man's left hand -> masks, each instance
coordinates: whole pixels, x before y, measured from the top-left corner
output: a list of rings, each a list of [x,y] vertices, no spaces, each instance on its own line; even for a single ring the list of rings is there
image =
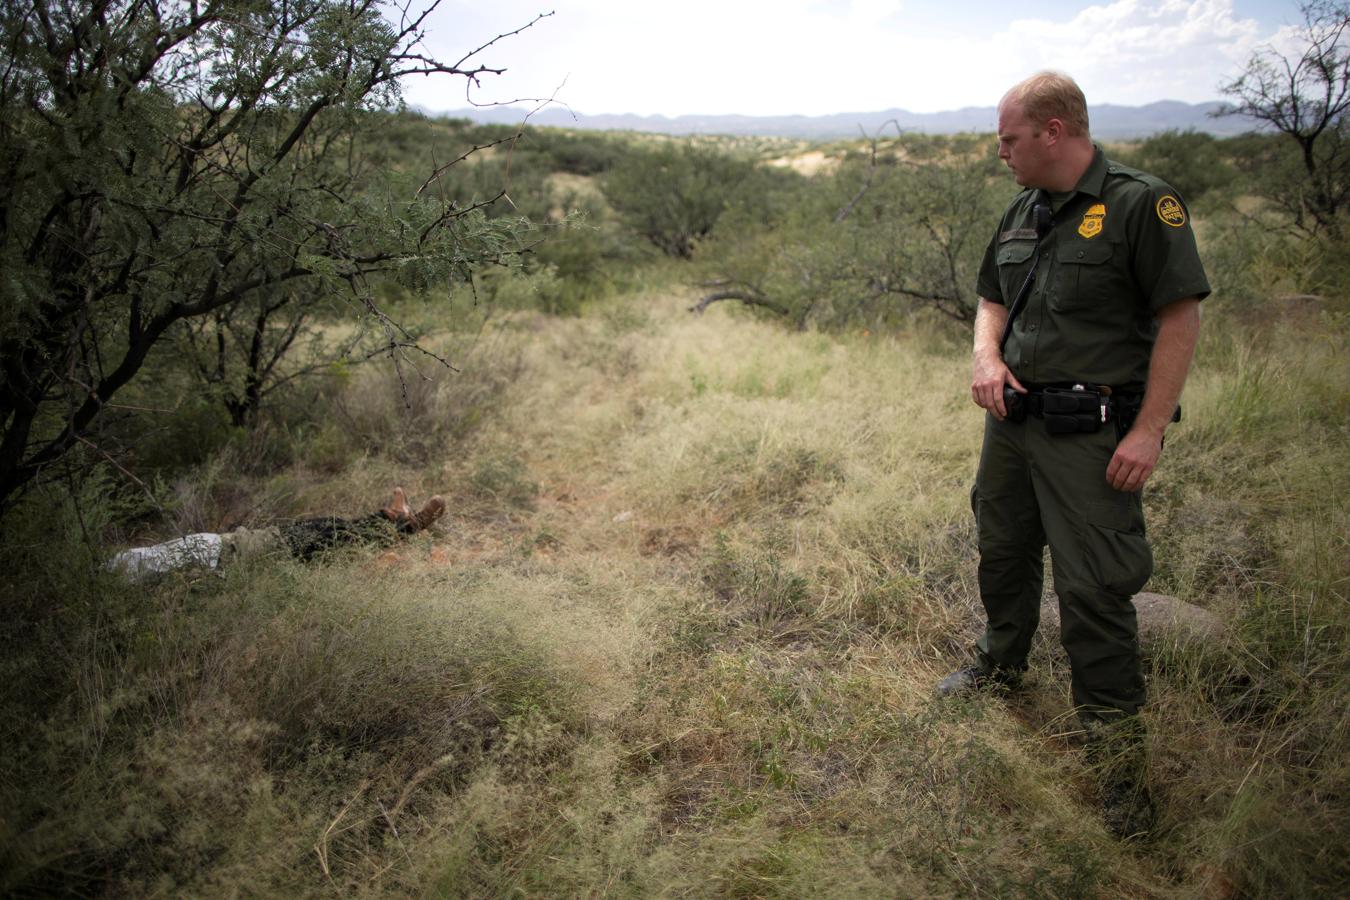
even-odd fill
[[[1106,471],[1106,477],[1111,486],[1118,491],[1133,492],[1141,490],[1156,466],[1162,450],[1162,439],[1137,428],[1128,432],[1118,445]]]

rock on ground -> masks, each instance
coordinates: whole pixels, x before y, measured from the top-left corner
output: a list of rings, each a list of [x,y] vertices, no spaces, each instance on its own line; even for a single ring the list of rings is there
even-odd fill
[[[1137,611],[1140,640],[1147,643],[1171,632],[1191,639],[1212,640],[1221,637],[1226,629],[1225,623],[1213,612],[1170,596],[1148,592],[1142,592],[1132,598]],[[1060,620],[1057,597],[1051,593],[1044,600],[1042,606],[1042,624],[1058,628]]]

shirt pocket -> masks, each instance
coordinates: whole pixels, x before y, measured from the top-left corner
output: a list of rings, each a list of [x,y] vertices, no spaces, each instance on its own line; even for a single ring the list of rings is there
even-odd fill
[[[998,248],[996,259],[1000,285],[1005,306],[1010,309],[1029,271],[1036,248],[1035,242],[1022,240],[1005,243]]]
[[[1119,286],[1115,263],[1116,247],[1111,242],[1072,242],[1058,246],[1056,252],[1057,274],[1051,287],[1050,306],[1056,313],[1093,308],[1109,301]]]

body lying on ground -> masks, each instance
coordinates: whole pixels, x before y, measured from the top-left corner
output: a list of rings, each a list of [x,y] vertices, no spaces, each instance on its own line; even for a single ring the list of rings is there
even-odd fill
[[[352,519],[330,516],[310,518],[286,524],[261,528],[240,528],[224,533],[194,533],[152,546],[125,550],[108,560],[108,569],[124,573],[132,581],[139,581],[177,569],[194,566],[213,569],[274,552],[282,552],[305,562],[319,554],[345,546],[362,545],[385,546],[404,536],[424,530],[443,515],[446,506],[441,496],[432,496],[419,511],[413,512],[402,487],[395,487],[391,503],[373,513]]]

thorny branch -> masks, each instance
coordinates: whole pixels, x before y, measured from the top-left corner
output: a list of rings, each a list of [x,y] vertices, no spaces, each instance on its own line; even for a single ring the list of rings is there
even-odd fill
[[[171,7],[108,0],[75,18],[53,19],[45,2],[4,20],[6,56],[0,74],[0,243],[15,247],[31,285],[32,306],[18,310],[20,330],[0,334],[0,508],[75,445],[86,445],[110,398],[135,378],[152,349],[179,322],[187,323],[256,296],[319,277],[347,279],[368,317],[387,333],[382,351],[396,357],[417,351],[452,369],[450,362],[423,347],[378,307],[364,278],[395,263],[401,251],[379,246],[364,250],[347,246],[343,221],[334,226],[304,220],[292,204],[322,193],[344,213],[356,178],[296,180],[336,146],[323,118],[333,107],[368,108],[406,74],[452,74],[474,84],[502,68],[468,65],[473,57],[552,14],[546,13],[477,47],[453,64],[443,64],[417,49],[436,1],[413,13],[411,1],[399,7],[399,23],[387,36],[359,27],[376,14],[377,0],[337,4],[278,4],[242,12],[213,3]],[[50,134],[52,149],[109,145],[105,160],[122,181],[92,172],[67,189],[46,192],[31,144],[35,128]],[[182,116],[139,131],[145,148],[118,130],[149,85],[180,106]],[[338,41],[331,66],[315,68],[321,45],[310,41],[322,9],[336,11],[357,28],[326,21]],[[447,203],[420,233],[410,234],[420,253],[433,232],[482,206]],[[255,346],[250,356],[271,373],[302,327],[297,320],[284,329],[270,355]],[[145,187],[126,187],[147,162],[166,177]],[[302,97],[295,117],[276,116],[275,97]],[[120,308],[121,337],[111,341],[104,307]],[[111,102],[80,111],[103,91]],[[316,262],[326,258],[341,264],[331,272]],[[48,411],[56,403],[66,408],[54,419]]]

